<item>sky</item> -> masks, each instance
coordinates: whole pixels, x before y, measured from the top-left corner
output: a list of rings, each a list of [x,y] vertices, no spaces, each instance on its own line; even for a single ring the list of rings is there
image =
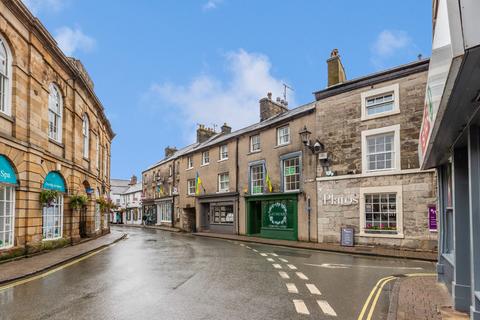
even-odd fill
[[[259,121],[259,100],[272,91],[274,97],[283,95],[283,83],[287,84],[294,89],[286,94],[290,109],[314,101],[313,92],[327,87],[327,60],[332,49],[338,48],[348,80],[416,60],[419,54],[429,58],[431,51],[431,1],[405,0],[401,1],[369,0],[183,0],[23,0],[54,37],[65,54],[80,59],[94,81],[96,94],[101,100],[116,136],[112,143],[111,178],[128,178],[133,174],[139,176],[144,169],[163,158],[165,146],[182,147],[194,142],[196,126],[201,123],[218,129],[225,121],[235,130]]]

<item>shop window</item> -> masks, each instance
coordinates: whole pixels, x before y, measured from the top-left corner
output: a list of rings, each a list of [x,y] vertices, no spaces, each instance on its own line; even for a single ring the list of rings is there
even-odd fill
[[[229,174],[227,171],[226,173],[222,173],[218,175],[218,191],[221,192],[228,192],[229,190]]]
[[[402,211],[402,186],[380,187],[361,188],[360,193],[361,235],[384,236],[403,236]]]
[[[48,133],[50,138],[60,143],[62,139],[62,115],[63,107],[62,98],[59,90],[57,86],[51,83],[49,89],[50,90],[48,102],[49,114],[49,129]]]
[[[257,152],[261,150],[260,137],[261,136],[257,134],[250,137],[250,152]]]
[[[211,216],[212,216],[211,220],[213,224],[233,224],[234,220],[234,214],[233,205],[212,205],[211,208]]]
[[[294,157],[282,160],[283,174],[283,184],[285,192],[292,191],[296,191],[300,190],[300,178],[301,176],[300,159],[299,155]]]
[[[361,94],[362,106],[361,119],[364,120],[386,116],[399,113],[399,84],[388,86],[376,89],[370,90]]]
[[[187,187],[188,195],[195,195],[196,186],[195,183],[195,179],[191,179],[187,181]]]
[[[10,105],[11,101],[11,56],[10,50],[4,38],[0,34],[0,112],[1,112],[7,115],[11,115],[11,109]]]
[[[362,132],[362,165],[364,173],[383,171],[400,170],[400,125],[395,125],[393,126],[363,131]]]
[[[219,160],[224,160],[228,159],[228,145],[223,145],[219,147]]]
[[[160,221],[163,222],[171,222],[172,204],[170,201],[163,201],[158,204],[158,212],[160,217]]]
[[[0,185],[0,249],[7,248],[13,246],[14,232],[14,221],[15,217],[14,213],[15,203],[15,190],[13,187],[5,185]]]
[[[48,240],[57,239],[62,237],[63,227],[63,195],[59,195],[52,203],[47,206],[44,206],[42,212],[43,221],[42,230],[42,235],[44,240]]]
[[[453,255],[454,251],[454,221],[453,210],[452,175],[452,167],[451,162],[443,167],[441,171],[442,179],[442,183],[441,188],[444,211],[445,211],[445,221],[444,232],[442,233],[443,239],[443,247],[442,254],[448,254]]]
[[[284,126],[277,129],[277,146],[285,145],[290,143],[290,129],[288,125],[286,126]]]
[[[251,183],[250,190],[251,194],[262,194],[264,191],[264,183],[265,177],[264,170],[264,166],[263,164],[260,164],[256,165],[252,165],[250,168],[250,177]]]
[[[202,153],[202,165],[208,165],[210,161],[209,156],[209,151],[205,151],[203,152]]]

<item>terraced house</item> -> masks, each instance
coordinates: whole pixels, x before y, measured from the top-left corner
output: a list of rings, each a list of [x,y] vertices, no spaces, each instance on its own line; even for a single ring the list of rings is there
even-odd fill
[[[80,238],[108,232],[108,217],[101,214],[95,199],[106,196],[109,192],[110,146],[114,135],[101,103],[95,94],[93,83],[80,61],[65,56],[39,20],[35,18],[19,0],[0,1],[0,225],[0,255],[6,257],[79,240]],[[70,197],[75,194],[88,195],[88,203],[81,211],[74,211],[69,207]],[[41,200],[40,194],[49,194],[55,196],[46,202]]]

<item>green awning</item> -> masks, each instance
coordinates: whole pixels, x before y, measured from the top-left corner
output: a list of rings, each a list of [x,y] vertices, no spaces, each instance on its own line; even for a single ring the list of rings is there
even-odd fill
[[[13,184],[17,185],[17,178],[14,170],[10,162],[5,156],[1,155],[0,156],[0,183]]]
[[[53,190],[61,192],[66,192],[66,189],[65,182],[61,174],[55,171],[52,171],[47,174],[43,184],[43,189]]]

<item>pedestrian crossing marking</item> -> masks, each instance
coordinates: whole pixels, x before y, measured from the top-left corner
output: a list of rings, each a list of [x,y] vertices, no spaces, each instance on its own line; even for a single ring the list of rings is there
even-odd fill
[[[322,309],[323,313],[327,315],[336,317],[337,315],[333,308],[330,305],[327,301],[323,300],[317,300],[317,302],[320,308]]]
[[[268,255],[265,253],[260,253],[260,255],[266,257]]]
[[[287,287],[289,293],[297,293],[299,292],[298,289],[294,283],[286,283],[286,287]]]
[[[276,261],[272,258],[267,258],[267,261],[272,262]]]
[[[275,257],[278,257],[278,255],[274,253],[271,253],[269,254]]]
[[[306,284],[307,287],[311,294],[316,295],[321,295],[321,293],[317,287],[313,284]]]
[[[279,260],[285,263],[289,263],[287,262],[289,261],[283,258],[279,258]]]
[[[289,275],[285,272],[283,271],[279,271],[279,276],[280,274],[281,278],[286,279],[290,279]]]
[[[297,267],[296,266],[291,264],[287,264],[288,267],[292,270],[297,270]]]
[[[272,264],[274,268],[278,269],[282,269],[281,265],[279,264]]]
[[[296,274],[300,279],[305,280],[309,280],[307,276],[301,272],[296,272]]]
[[[310,313],[306,305],[303,300],[294,299],[293,301],[295,308],[297,312],[297,313],[302,314],[309,315]]]

